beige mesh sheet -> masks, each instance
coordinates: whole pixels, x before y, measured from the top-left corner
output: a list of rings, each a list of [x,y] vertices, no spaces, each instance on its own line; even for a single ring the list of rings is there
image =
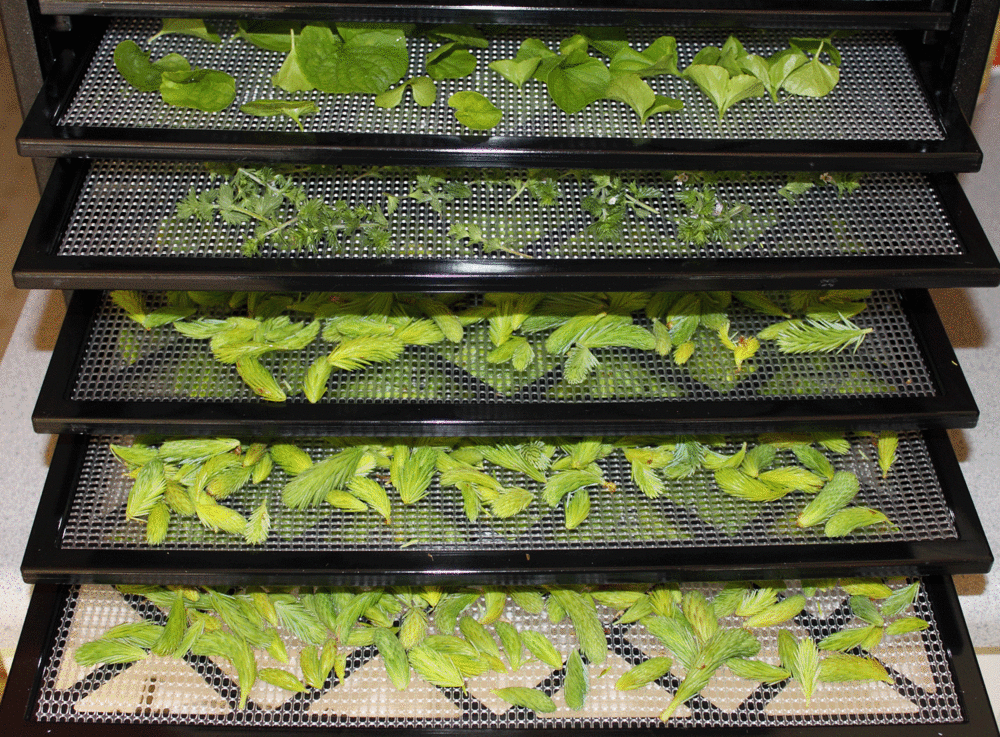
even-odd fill
[[[324,688],[297,695],[258,681],[251,691],[247,708],[237,709],[238,693],[233,668],[225,661],[190,657],[185,661],[154,657],[129,666],[80,667],[72,660],[72,650],[116,624],[137,620],[141,614],[155,619],[165,614],[137,597],[123,596],[110,587],[83,586],[70,597],[54,653],[46,666],[37,714],[40,721],[67,721],[258,726],[330,725],[364,727],[510,728],[540,726],[621,728],[664,725],[657,717],[670,701],[684,671],[677,663],[666,677],[633,692],[616,691],[615,682],[625,671],[648,657],[668,654],[661,644],[639,625],[613,625],[614,611],[602,610],[611,651],[603,664],[588,664],[591,687],[582,711],[568,709],[562,689],[564,674],[531,658],[515,673],[489,673],[467,680],[467,690],[432,687],[413,673],[409,687],[401,693],[392,688],[374,648],[358,648],[349,654],[344,683],[331,676]],[[777,725],[947,723],[964,719],[927,598],[921,593],[912,613],[931,622],[930,630],[887,639],[872,653],[888,670],[896,683],[820,683],[808,703],[794,680],[766,687],[740,678],[723,666],[704,690],[678,711],[669,724],[690,727]],[[857,622],[849,612],[846,593],[839,590],[817,594],[803,613],[785,626],[797,637],[811,636],[816,639]],[[535,629],[547,635],[564,657],[578,645],[568,621],[552,625],[545,614],[531,615],[509,603],[503,616],[520,630]],[[552,696],[556,712],[543,715],[509,705],[491,691],[511,685],[534,687]],[[258,668],[283,666],[301,678],[297,655],[304,644],[286,636],[291,663],[286,666],[259,654]],[[754,631],[763,645],[758,658],[777,665],[777,628]],[[721,620],[722,627],[738,625],[738,617]],[[709,596],[719,586],[699,586]]]

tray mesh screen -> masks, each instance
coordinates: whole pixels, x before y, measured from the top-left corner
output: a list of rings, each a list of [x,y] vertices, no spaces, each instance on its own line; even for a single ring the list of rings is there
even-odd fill
[[[391,526],[374,513],[352,514],[324,505],[317,509],[293,510],[281,503],[281,489],[291,479],[277,467],[265,483],[250,486],[222,502],[247,516],[266,501],[272,522],[272,534],[262,546],[248,546],[239,537],[207,531],[197,520],[173,515],[165,544],[160,549],[189,550],[392,551],[404,545],[415,550],[543,550],[688,548],[711,546],[840,543],[844,540],[824,537],[821,526],[800,530],[793,521],[809,497],[797,492],[769,504],[759,504],[737,499],[719,491],[709,471],[667,483],[667,493],[655,499],[647,498],[631,481],[629,464],[619,451],[600,461],[606,480],[616,486],[615,492],[593,490],[590,516],[577,530],[566,530],[562,508],[551,510],[541,500],[541,485],[522,475],[492,466],[491,473],[503,474],[505,485],[526,488],[536,493],[536,503],[510,520],[480,518],[475,524],[467,519],[458,489],[433,484],[426,496],[414,505],[402,505],[395,490],[388,489],[393,503]],[[847,538],[866,542],[935,540],[957,538],[952,517],[921,434],[901,432],[897,458],[886,480],[880,475],[871,438],[854,437],[850,454],[831,457],[837,468],[857,474],[862,488],[854,504],[882,510],[895,525],[895,529],[880,525]],[[145,540],[145,521],[126,522],[125,505],[132,482],[108,449],[108,442],[126,442],[130,439],[95,437],[88,444],[61,541],[64,549],[150,549]],[[317,462],[330,454],[329,447],[310,441],[299,442]],[[797,464],[790,451],[782,451],[778,465]],[[726,451],[735,453],[740,444],[730,440]]]
[[[875,292],[867,300],[869,307],[853,319],[860,328],[874,328],[857,350],[830,354],[782,354],[771,340],[737,373],[730,353],[706,342],[683,367],[650,351],[616,348],[594,349],[601,365],[582,383],[570,384],[562,377],[562,357],[546,354],[543,341],[535,341],[536,356],[523,372],[505,364],[490,364],[485,358],[492,348],[485,323],[467,328],[462,342],[408,347],[397,361],[351,372],[337,372],[330,380],[324,403],[439,403],[485,404],[615,402],[733,399],[748,400],[856,396],[934,396],[936,389],[896,292]],[[242,383],[233,365],[219,363],[212,355],[208,342],[189,339],[168,326],[146,331],[107,299],[97,311],[71,393],[73,401],[261,401]],[[333,347],[318,339],[302,351],[266,354],[260,360],[280,382],[296,392],[309,365]],[[734,303],[729,306],[731,332],[750,337],[775,321]],[[288,402],[306,402],[303,396],[295,393]]]
[[[651,656],[666,654],[662,647],[636,625],[611,625],[612,612],[606,611],[611,652],[605,664],[591,666],[591,687],[583,712],[569,711],[562,690],[564,671],[530,663],[507,677],[491,673],[469,680],[468,691],[433,688],[414,676],[407,691],[400,693],[391,686],[373,648],[355,649],[348,657],[343,684],[331,676],[324,688],[293,695],[258,681],[245,709],[238,709],[238,688],[228,662],[192,657],[183,662],[154,657],[129,666],[82,668],[74,663],[71,652],[82,643],[100,636],[110,626],[145,616],[161,621],[164,613],[137,598],[124,597],[109,588],[88,586],[74,591],[67,602],[51,656],[44,668],[35,718],[44,722],[105,722],[256,727],[277,726],[474,728],[499,729],[559,727],[623,728],[662,727],[657,715],[669,702],[679,682],[675,672],[637,691],[618,692],[613,684],[625,670]],[[885,639],[872,653],[886,668],[895,683],[819,683],[808,706],[797,684],[762,686],[735,677],[722,667],[703,691],[679,711],[669,726],[712,728],[739,727],[950,723],[964,720],[943,645],[926,595],[922,591],[912,611],[932,624],[925,632]],[[816,596],[804,612],[784,626],[796,635],[819,639],[854,622],[841,589]],[[552,696],[558,710],[545,716],[510,706],[489,692],[509,684],[536,687]],[[513,625],[541,630],[563,654],[578,645],[565,626],[551,625],[544,615],[532,616],[509,610]],[[776,663],[777,628],[754,630],[762,644],[760,658]]]
[[[420,109],[409,99],[393,110],[377,108],[371,95],[326,95],[318,93],[294,93],[293,98],[316,100],[321,112],[302,119],[306,131],[416,135],[467,135],[469,130],[457,122],[446,102],[453,93],[471,89],[481,92],[505,113],[500,123],[489,133],[495,136],[615,138],[735,139],[943,140],[944,136],[900,44],[888,33],[862,32],[837,40],[843,56],[840,84],[829,95],[819,99],[796,97],[779,106],[762,97],[738,104],[718,123],[715,106],[693,85],[678,77],[658,76],[648,81],[656,93],[683,100],[685,108],[678,113],[655,115],[642,127],[634,113],[620,103],[601,101],[570,117],[554,106],[541,83],[528,83],[522,93],[486,66],[493,60],[513,58],[522,40],[536,36],[553,48],[574,30],[534,27],[498,31],[487,50],[474,50],[479,62],[471,78],[438,81],[436,104]],[[209,113],[167,106],[157,93],[141,93],[130,87],[113,66],[113,51],[120,41],[130,38],[146,48],[146,39],[158,30],[158,21],[119,18],[113,22],[103,39],[75,97],[57,124],[68,126],[85,126],[265,131],[297,131],[295,123],[285,117],[257,118],[238,112],[240,104],[263,98],[287,99],[289,95],[270,83],[286,55],[252,48],[237,38],[218,45],[180,36],[167,36],[152,44],[154,58],[172,52],[183,54],[194,68],[218,69],[234,75],[237,85],[235,102],[223,112]],[[724,44],[726,31],[676,31],[680,66],[687,66],[700,47]],[[787,38],[811,33],[742,31],[738,34],[748,51],[765,57],[787,46]],[[407,77],[422,76],[425,55],[440,44],[424,39],[412,39],[409,44],[410,68]],[[632,44],[642,49],[670,29],[635,30]],[[221,22],[217,25],[224,36],[234,33],[235,23]]]
[[[832,187],[815,187],[792,204],[777,193],[787,180],[779,175],[752,175],[741,181],[722,181],[714,186],[719,200],[727,205],[747,204],[752,210],[748,228],[726,242],[697,247],[677,240],[676,225],[688,212],[672,195],[680,185],[667,175],[641,173],[628,175],[641,185],[657,188],[664,196],[649,200],[660,214],[630,223],[620,243],[601,239],[586,231],[593,220],[581,207],[581,200],[591,192],[591,183],[568,176],[557,182],[562,195],[554,206],[542,206],[526,192],[512,201],[514,186],[487,182],[456,169],[454,178],[470,185],[472,197],[446,204],[440,213],[406,195],[414,190],[418,170],[390,172],[383,176],[359,178],[360,170],[341,169],[334,172],[292,175],[311,197],[321,197],[330,204],[342,199],[352,206],[386,202],[385,195],[400,197],[398,211],[390,220],[391,255],[406,258],[456,258],[521,259],[502,250],[489,253],[449,236],[452,223],[474,223],[520,252],[536,259],[705,258],[953,255],[963,252],[937,194],[925,175],[909,173],[867,174],[861,188],[848,197],[838,197]],[[227,225],[218,216],[213,224],[175,218],[175,204],[191,190],[203,191],[219,184],[202,165],[185,162],[94,161],[56,254],[63,256],[138,257],[237,257],[251,230],[247,225]],[[325,242],[311,252],[263,248],[262,257],[328,259],[378,256],[369,247],[352,238],[339,245]],[[523,172],[513,171],[511,178],[523,177]]]

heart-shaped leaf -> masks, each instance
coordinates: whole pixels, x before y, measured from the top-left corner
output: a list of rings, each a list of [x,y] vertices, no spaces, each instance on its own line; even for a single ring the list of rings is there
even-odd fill
[[[455,109],[455,116],[462,124],[474,130],[487,130],[496,126],[502,118],[503,112],[492,104],[488,99],[479,93],[472,91],[463,91],[454,94],[449,98],[448,105]]]

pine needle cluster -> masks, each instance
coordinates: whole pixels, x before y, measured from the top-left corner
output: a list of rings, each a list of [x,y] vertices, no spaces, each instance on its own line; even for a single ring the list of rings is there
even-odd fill
[[[487,523],[523,515],[531,519],[560,509],[565,529],[580,528],[606,495],[640,493],[650,498],[683,496],[682,480],[697,476],[723,493],[754,504],[764,504],[795,494],[805,507],[818,498],[834,497],[833,503],[823,502],[823,514],[809,513],[810,526],[825,524],[824,535],[840,537],[872,525],[893,529],[881,511],[849,505],[859,486],[854,474],[837,470],[827,454],[844,455],[852,448],[845,438],[826,434],[782,434],[732,442],[720,436],[639,437],[501,441],[444,438],[415,441],[381,441],[369,438],[325,439],[316,456],[294,443],[247,443],[225,438],[195,438],[110,446],[133,480],[125,511],[126,520],[146,520],[148,544],[162,544],[174,516],[197,517],[206,528],[243,537],[251,545],[267,541],[274,507],[269,499],[260,503],[248,518],[219,502],[264,483],[277,467],[281,505],[294,510],[320,508],[369,518],[373,524],[392,524],[394,507],[414,505],[433,493],[436,504],[460,502],[470,523]],[[608,478],[604,461],[614,455],[630,465],[632,485],[620,488]],[[853,478],[854,495],[839,497],[828,486],[841,475]],[[875,460],[881,473],[888,474],[887,452]],[[879,440],[888,451],[891,437],[887,434]]]
[[[213,355],[219,362],[235,365],[236,373],[258,396],[269,401],[283,402],[289,393],[302,392],[311,403],[322,400],[334,371],[349,372],[400,360],[408,347],[463,341],[466,327],[485,322],[492,347],[485,359],[493,365],[509,364],[515,371],[525,371],[544,355],[562,357],[562,375],[567,384],[578,385],[601,372],[601,351],[608,349],[654,352],[682,367],[701,349],[718,351],[734,376],[746,376],[753,370],[745,365],[759,352],[761,340],[773,340],[782,353],[826,353],[859,347],[874,329],[858,327],[848,319],[866,309],[868,290],[776,293],[750,292],[582,293],[508,293],[431,295],[379,293],[330,293],[284,294],[168,292],[158,299],[164,305],[150,311],[145,294],[132,291],[111,292],[112,301],[147,330],[169,324],[188,339],[209,341]],[[273,375],[264,357],[273,352],[316,352],[315,343],[326,344],[303,372],[297,371],[292,379]],[[733,332],[729,316],[734,300],[743,308],[771,317],[784,317],[753,337]]]

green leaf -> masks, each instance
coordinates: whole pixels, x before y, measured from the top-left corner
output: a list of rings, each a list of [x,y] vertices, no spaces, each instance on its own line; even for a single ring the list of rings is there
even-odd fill
[[[277,668],[265,668],[259,670],[257,674],[259,679],[264,682],[282,689],[293,692],[302,693],[307,690],[305,685],[296,677],[291,673],[283,669]]]
[[[530,38],[522,42],[515,57],[515,61],[522,61],[528,59],[556,59],[559,55],[549,49],[545,43],[538,39],[534,38]]]
[[[450,657],[423,644],[420,644],[411,649],[407,655],[409,663],[422,678],[433,685],[441,687],[464,687],[464,677]]]
[[[609,27],[600,26],[579,28],[578,31],[586,37],[590,45],[601,53],[610,58],[620,51],[628,46],[628,38],[627,29],[620,27]]]
[[[820,663],[818,650],[813,640],[806,635],[799,643],[788,630],[780,630],[778,637],[779,655],[783,666],[791,672],[794,679],[799,682],[808,703],[811,699],[819,674]]]
[[[268,117],[280,115],[284,115],[295,121],[300,130],[304,130],[300,116],[318,113],[319,109],[315,102],[306,100],[284,100],[263,99],[251,101],[240,106],[240,112],[259,117]]]
[[[503,117],[503,112],[492,104],[489,100],[478,92],[470,91],[462,91],[451,95],[447,104],[455,110],[455,116],[458,121],[467,127],[474,130],[488,130],[496,126]]]
[[[916,617],[903,617],[889,624],[885,629],[886,636],[892,636],[910,633],[928,629],[930,625],[926,620]]]
[[[778,52],[767,59],[769,81],[767,85],[773,99],[777,102],[777,93],[783,86],[785,81],[791,73],[805,64],[809,62],[809,57],[798,49],[790,48]]]
[[[301,509],[321,504],[329,491],[343,488],[355,475],[360,459],[360,450],[355,449],[343,451],[302,469],[282,490],[282,500],[287,506],[297,509]],[[281,465],[285,454],[277,452],[278,446],[271,449],[276,461]]]
[[[898,434],[894,432],[887,431],[879,433],[877,440],[877,449],[878,463],[881,471],[883,479],[887,477],[890,469],[897,457],[898,439]]]
[[[565,511],[565,525],[566,529],[575,529],[586,520],[589,515],[591,506],[589,493],[585,488],[574,491],[567,501]]]
[[[832,633],[821,640],[818,644],[819,649],[829,651],[835,651],[842,652],[847,650],[851,650],[861,645],[871,636],[874,631],[881,631],[881,628],[875,625],[870,625],[866,627],[846,629],[838,632]]]
[[[121,42],[116,46],[113,57],[116,68],[129,84],[140,91],[159,91],[163,71],[189,71],[190,66],[184,57],[177,54],[168,54],[156,62],[149,62],[150,54],[143,52],[133,40],[126,40]]]
[[[311,91],[316,87],[307,79],[299,61],[298,51],[294,34],[289,34],[290,49],[282,65],[272,78],[272,84],[289,93]]]
[[[149,514],[162,498],[166,485],[165,469],[163,462],[157,458],[146,463],[138,473],[129,493],[126,508],[126,520],[132,520]]]
[[[862,527],[889,522],[885,514],[878,510],[865,507],[850,507],[837,512],[826,522],[824,533],[827,537],[843,537]]]
[[[236,366],[237,372],[251,390],[263,399],[275,402],[283,402],[286,398],[286,394],[268,370],[262,365],[258,359],[252,356],[248,356],[236,360]]]
[[[388,496],[383,486],[375,480],[362,476],[356,476],[348,481],[347,488],[353,495],[362,501],[383,517],[387,525],[391,519],[391,504]]]
[[[77,664],[84,667],[88,667],[102,663],[111,664],[131,663],[147,658],[149,654],[145,649],[125,642],[99,639],[80,646],[74,651],[74,658]]]
[[[255,510],[247,521],[246,527],[243,534],[248,543],[253,544],[260,544],[266,541],[269,534],[271,522],[266,502],[262,502]]]
[[[496,60],[488,64],[489,68],[496,72],[510,82],[514,84],[520,89],[530,79],[537,69],[541,61],[541,56],[523,59],[519,61],[515,59]]]
[[[641,123],[645,123],[652,115],[660,112],[673,111],[683,108],[683,102],[655,94],[649,85],[636,74],[632,73],[626,73],[613,78],[607,89],[606,97],[629,105],[640,118]]]
[[[509,623],[501,620],[496,622],[494,626],[510,667],[510,671],[517,671],[524,662],[524,645],[521,636],[516,628]]]
[[[535,658],[555,669],[563,668],[563,661],[561,656],[546,636],[538,632],[531,630],[526,630],[520,633],[524,645]]]
[[[867,681],[880,681],[891,684],[894,682],[880,662],[873,659],[842,653],[835,653],[826,657],[820,664],[818,674],[819,680],[826,682]]]
[[[192,36],[216,44],[221,44],[221,37],[209,28],[203,20],[199,19],[173,18],[163,18],[161,30],[148,39],[147,43],[151,44],[159,37],[170,34],[178,34]]]
[[[893,617],[901,613],[910,607],[914,602],[918,592],[920,584],[916,582],[894,592],[883,601],[880,608],[883,616],[888,617]]]
[[[186,628],[187,621],[184,604],[183,596],[178,592],[171,606],[166,624],[159,638],[152,646],[152,652],[157,655],[166,656],[173,655],[182,642]]]
[[[229,106],[235,98],[235,79],[225,72],[208,69],[199,69],[187,71],[169,71],[163,72],[159,89],[165,102],[174,106],[197,109],[207,112],[218,112]]]
[[[643,623],[648,631],[653,635],[671,652],[685,669],[690,669],[698,654],[699,647],[692,627],[686,618],[678,616],[665,617],[661,616],[644,618]]]
[[[786,669],[777,667],[762,661],[743,658],[733,658],[726,661],[727,666],[733,674],[741,678],[767,683],[778,683],[790,677],[791,673]]]
[[[410,88],[415,102],[422,107],[429,107],[435,102],[437,89],[433,80],[428,77],[415,77],[394,88],[380,94],[376,96],[375,101],[376,106],[388,109],[394,108],[401,104],[406,88]]]
[[[550,594],[559,602],[569,615],[572,622],[583,653],[591,664],[603,663],[607,656],[608,646],[603,627],[598,617],[594,604],[575,591],[568,589],[553,589]]]
[[[323,92],[380,94],[404,77],[408,67],[408,55],[404,38],[401,34],[374,32],[358,33],[346,41],[334,35],[330,28],[308,24],[303,29],[294,49],[298,63],[308,82]]]
[[[659,679],[668,673],[672,665],[672,659],[665,657],[653,657],[635,666],[621,676],[615,685],[616,690],[626,691],[641,688]]]
[[[764,92],[763,84],[753,76],[744,74],[730,75],[729,71],[720,66],[701,64],[693,64],[685,69],[684,75],[692,81],[711,99],[718,109],[718,116],[721,120],[729,108],[736,103],[748,98],[762,96]]]
[[[589,349],[583,346],[576,345],[569,351],[564,367],[564,377],[569,384],[580,384],[596,369],[600,362]]]
[[[510,487],[499,493],[492,503],[491,510],[495,517],[502,519],[507,519],[527,509],[534,502],[534,494],[530,491],[520,487]]]
[[[609,66],[612,75],[616,76],[628,73],[634,73],[641,77],[647,77],[665,74],[680,76],[677,64],[678,60],[676,41],[674,37],[668,36],[661,36],[642,52],[638,52],[628,47],[623,48],[612,56]]]
[[[435,27],[429,31],[429,35],[448,39],[461,45],[476,48],[488,48],[489,42],[482,32],[473,26],[465,24],[451,24],[449,25],[442,25]]]
[[[550,713],[556,710],[555,705],[550,697],[535,689],[523,687],[507,687],[492,690],[492,693],[511,704],[529,709],[537,713]]]
[[[821,97],[831,92],[838,82],[840,73],[838,68],[820,63],[817,57],[811,61],[798,67],[787,76],[783,83],[783,89],[792,94],[813,97]]]
[[[607,67],[599,60],[589,56],[584,52],[577,52],[566,56],[562,56],[546,75],[545,80],[549,94],[557,106],[566,113],[573,114],[580,112],[588,105],[606,96],[611,80],[611,74]]]
[[[425,62],[427,74],[432,80],[457,79],[465,77],[473,73],[477,63],[476,57],[467,49],[455,42],[451,42],[443,45],[428,53]]]
[[[800,527],[808,527],[826,522],[834,514],[848,505],[859,492],[859,483],[857,477],[852,473],[838,470],[831,481],[826,483],[814,499],[802,510],[797,519],[796,524]]]
[[[884,619],[869,597],[861,595],[853,595],[850,599],[850,605],[852,612],[855,616],[872,625],[880,626],[884,624]]]
[[[582,661],[579,651],[574,649],[567,660],[564,690],[566,703],[569,708],[577,711],[583,708],[589,688],[589,674]]]
[[[415,101],[420,107],[428,107],[434,104],[437,90],[433,80],[427,77],[416,77],[410,80],[410,88]]]
[[[410,678],[410,666],[406,652],[399,640],[391,630],[377,626],[373,633],[376,646],[382,659],[387,674],[394,687],[401,692],[408,686]]]
[[[265,50],[285,52],[291,52],[291,38],[292,34],[300,32],[303,24],[298,21],[258,20],[240,20],[238,24],[236,35],[252,45]]]
[[[399,492],[400,497],[404,504],[414,504],[426,495],[434,475],[436,462],[439,450],[435,448],[425,446],[414,449],[412,454],[408,453],[405,446],[400,445],[396,447],[393,462],[391,469],[391,479],[393,484]]]

